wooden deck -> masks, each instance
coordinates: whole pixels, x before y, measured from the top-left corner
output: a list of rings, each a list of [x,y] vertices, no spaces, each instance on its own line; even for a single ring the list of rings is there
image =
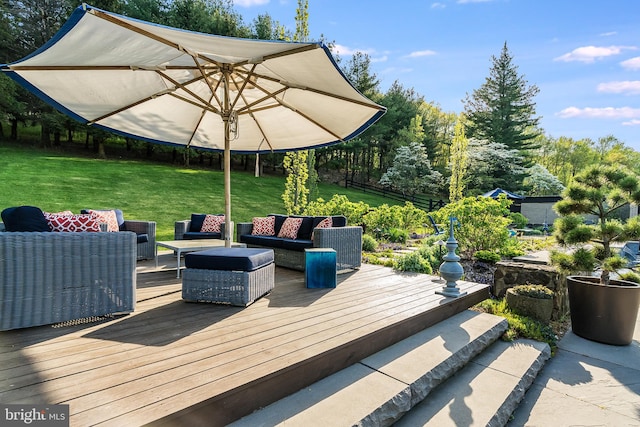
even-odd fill
[[[36,327],[0,333],[0,402],[28,404],[69,404],[71,426],[106,425],[110,426],[165,425],[213,426],[226,424],[287,395],[460,311],[488,297],[488,286],[459,281],[460,288],[469,294],[456,300],[434,294],[443,286],[437,277],[396,272],[388,268],[365,265],[358,271],[340,275],[336,289],[305,289],[303,273],[279,268],[276,272],[276,286],[273,292],[246,308],[209,304],[187,303],[181,300],[181,283],[173,270],[154,271],[140,264],[138,278],[136,311],[130,315],[73,325]]]

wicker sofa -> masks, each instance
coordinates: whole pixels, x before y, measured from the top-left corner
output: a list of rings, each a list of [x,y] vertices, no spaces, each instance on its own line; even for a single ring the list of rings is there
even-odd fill
[[[275,236],[253,235],[253,223],[238,223],[236,227],[236,241],[247,244],[247,247],[257,247],[274,249],[275,265],[301,271],[305,270],[305,248],[333,248],[336,252],[338,273],[359,268],[362,261],[362,226],[347,226],[345,216],[332,216],[334,226],[326,228],[314,228],[324,217],[298,216],[303,219],[303,223],[295,239],[280,238],[276,237],[287,215],[269,214],[275,218]]]
[[[135,307],[136,269],[136,233],[129,232],[4,232],[4,225],[0,222],[0,331],[62,322],[95,316],[132,312]]]

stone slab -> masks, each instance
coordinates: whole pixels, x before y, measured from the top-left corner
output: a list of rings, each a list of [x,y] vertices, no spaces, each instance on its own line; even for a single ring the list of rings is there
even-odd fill
[[[556,355],[546,365],[514,413],[510,426],[534,426],[563,425],[614,426],[640,426],[640,315],[636,321],[633,342],[627,346],[615,346],[603,344],[581,338],[570,331],[560,341]]]
[[[564,426],[627,427],[640,426],[640,419],[620,414],[600,407],[590,402],[552,390],[536,383],[528,391],[507,425],[511,427],[525,426],[530,427]]]
[[[536,251],[520,256],[514,257],[513,260],[515,262],[520,262],[533,264],[537,264],[550,265],[550,251]]]
[[[365,359],[361,363],[410,385],[412,390],[412,406],[425,399],[429,392],[453,374],[494,342],[505,332],[508,326],[507,321],[503,318],[484,313],[468,310],[458,314]]]
[[[287,426],[314,427],[365,425],[375,426],[391,425],[398,413],[404,413],[410,409],[410,391],[408,385],[373,370],[361,364],[355,364],[269,406],[239,420],[229,425],[234,427]],[[363,418],[368,418],[367,422],[362,423]]]
[[[468,310],[462,312],[371,356],[292,395],[237,421],[231,425],[235,427],[274,426],[278,425],[297,426],[332,426],[353,425],[378,427],[391,425],[420,401],[436,386],[449,377],[498,339],[507,328],[506,320],[497,316]]]
[[[550,350],[548,344],[527,340],[520,340],[510,343],[498,341],[441,386],[434,390],[425,400],[415,407],[394,425],[398,427],[435,426],[504,426],[520,400],[524,397],[526,390],[533,382],[537,374],[550,356]]]
[[[636,421],[636,425],[640,425],[640,370],[640,359],[634,360],[638,368],[634,369],[586,356],[559,352],[536,380],[536,384],[543,386],[547,389],[566,397],[569,402],[574,401],[588,402],[595,416],[605,411],[623,415]],[[536,405],[535,411],[541,410]]]

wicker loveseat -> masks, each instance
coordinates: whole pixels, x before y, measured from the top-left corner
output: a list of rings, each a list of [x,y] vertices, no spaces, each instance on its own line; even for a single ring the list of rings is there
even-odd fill
[[[129,232],[4,232],[4,225],[0,222],[0,331],[62,322],[89,317],[120,313],[133,312],[135,305],[136,273],[136,233]]]
[[[275,217],[275,229],[273,235],[256,235],[252,234],[254,223],[238,223],[236,227],[236,242],[245,243],[249,247],[255,247],[270,248],[274,250],[275,264],[279,266],[304,271],[305,267],[305,248],[332,248],[336,251],[337,259],[337,271],[341,271],[357,269],[361,266],[362,256],[362,228],[358,226],[347,226],[345,216],[332,216],[332,226],[327,228],[319,228],[315,227],[327,217],[296,216],[303,219],[295,239],[277,237],[287,215],[270,214],[269,217]]]
[[[137,238],[137,260],[155,259],[156,221],[134,220],[129,220],[124,218],[123,210],[113,209],[118,223],[118,231],[129,231],[135,233]],[[91,211],[87,209],[84,209],[80,212],[85,215]],[[108,231],[105,224],[101,224],[102,231]],[[107,212],[105,209],[103,212]]]
[[[224,219],[224,214],[218,214],[212,215],[218,217],[222,221],[219,225],[221,231],[217,232],[202,231],[203,224],[208,214],[192,213],[189,220],[184,220],[176,221],[174,225],[174,240],[184,240],[207,239],[224,239],[225,226]],[[231,227],[233,231],[233,222],[231,222]]]

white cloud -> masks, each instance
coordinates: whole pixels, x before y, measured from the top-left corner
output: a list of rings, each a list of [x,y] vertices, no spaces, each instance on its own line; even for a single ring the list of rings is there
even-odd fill
[[[588,63],[592,63],[596,60],[611,56],[620,54],[624,50],[635,50],[635,47],[627,46],[610,46],[606,47],[586,46],[577,48],[572,51],[554,59],[556,61],[562,61],[566,62],[577,61]]]
[[[415,58],[427,56],[431,56],[436,54],[436,52],[431,50],[424,50],[420,51],[416,51],[412,52],[408,55],[405,57],[411,58]]]
[[[385,62],[388,60],[388,56],[386,55],[381,55],[383,56],[376,57],[372,57],[370,58],[372,63],[376,63]]]
[[[432,3],[431,8],[434,9],[442,9],[446,8],[446,5],[442,3],[436,2],[434,3]]]
[[[605,37],[607,37],[612,36],[617,34],[617,32],[616,31],[613,31],[609,32],[601,33],[600,36]]]
[[[590,108],[592,107],[579,108],[571,106],[555,114],[559,117],[564,118],[584,118],[607,119],[631,119],[640,118],[640,109],[636,108],[626,107],[614,108],[616,107]]]
[[[347,46],[342,45],[338,44],[335,44],[332,48],[332,52],[341,56],[350,56],[358,52],[359,52],[370,55],[370,56],[374,53],[372,49],[354,49]]]
[[[640,81],[614,81],[612,82],[602,83],[598,85],[597,90],[600,92],[613,93],[636,94],[640,94]]]
[[[242,7],[249,7],[263,5],[267,4],[271,1],[269,0],[233,0],[234,5],[236,5]]]
[[[331,48],[332,54],[341,56],[342,58],[346,58],[351,56],[357,53],[362,53],[368,55],[372,63],[381,62],[386,62],[388,59],[387,55],[382,53],[378,53],[373,49],[354,49],[340,44],[336,44]]]
[[[623,122],[622,124],[626,126],[636,126],[640,125],[640,119],[634,119],[632,120]]]
[[[620,63],[623,68],[631,70],[636,70],[640,69],[640,57],[635,57],[624,61]]]

